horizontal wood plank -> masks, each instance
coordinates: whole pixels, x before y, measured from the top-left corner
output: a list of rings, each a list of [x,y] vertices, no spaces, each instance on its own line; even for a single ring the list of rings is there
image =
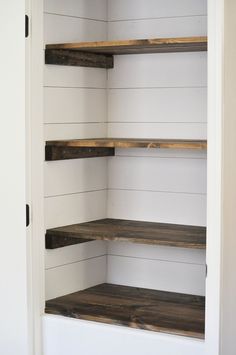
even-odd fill
[[[52,249],[95,240],[124,241],[134,243],[171,246],[174,247],[189,248],[204,249],[206,245],[206,228],[204,227],[179,225],[171,224],[135,221],[115,219],[104,219],[100,220],[50,229],[46,233],[46,249]]]
[[[47,301],[46,304],[46,313],[81,319],[142,329],[171,334],[180,335],[204,339],[205,297],[145,289],[109,284],[101,284],[85,290]]]
[[[66,50],[79,51],[93,53],[99,53],[111,55],[134,54],[158,53],[173,52],[180,52],[203,51],[207,51],[207,37],[182,37],[180,38],[161,38],[147,39],[112,41],[88,42],[74,43],[52,44],[46,45],[46,50]]]

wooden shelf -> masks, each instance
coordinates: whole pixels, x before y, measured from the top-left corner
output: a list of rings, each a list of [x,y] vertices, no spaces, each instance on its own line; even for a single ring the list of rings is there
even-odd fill
[[[46,161],[57,160],[70,159],[83,158],[107,156],[111,156],[115,155],[115,148],[135,148],[158,149],[187,149],[202,150],[207,148],[207,143],[205,140],[201,140],[161,139],[132,139],[104,138],[99,139],[82,139],[74,140],[52,141],[46,141]]]
[[[159,223],[112,219],[103,219],[95,221],[80,224],[76,224],[47,230],[46,235],[46,249],[53,249],[95,240],[122,241],[134,243],[168,246],[186,248],[204,249],[206,246],[206,227],[180,225]]]
[[[185,37],[183,38],[163,38],[145,39],[133,40],[113,41],[91,42],[74,43],[52,44],[46,45],[45,58],[45,64],[81,66],[104,68],[109,69],[113,68],[114,63],[113,59],[113,55],[136,54],[182,52],[207,51],[207,37]]]
[[[108,284],[102,284],[91,288],[51,300],[46,302],[46,313],[86,320],[131,327],[159,332],[204,339],[205,297],[159,291],[132,287]]]

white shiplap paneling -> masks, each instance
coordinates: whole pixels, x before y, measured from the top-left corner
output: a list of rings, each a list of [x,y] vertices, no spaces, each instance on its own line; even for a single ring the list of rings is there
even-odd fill
[[[206,254],[205,250],[189,249],[170,247],[151,245],[138,244],[134,243],[120,242],[108,242],[108,255],[126,256],[136,258],[150,259],[155,260],[164,261],[195,264],[204,265],[205,261]]]
[[[64,247],[51,250],[46,250],[45,255],[45,268],[48,269],[54,268],[58,266],[62,266],[68,264],[76,263],[77,262],[107,254],[107,243],[104,241],[90,241],[92,242],[78,244],[71,246]]]
[[[108,99],[109,105],[108,109],[109,123],[119,122],[135,122],[133,123],[142,122],[179,123],[205,123],[207,120],[207,88],[167,88],[147,89],[128,89],[124,90],[120,89],[109,90],[108,95]]]
[[[44,11],[48,13],[61,14],[59,15],[66,16],[79,17],[99,20],[106,21],[107,17],[107,0],[92,0],[87,1],[83,0],[44,0]]]
[[[108,71],[108,83],[105,70],[49,66],[45,67],[45,122],[50,123],[45,126],[45,139],[59,139],[101,137],[107,134],[116,137],[206,138],[206,53],[178,53],[168,54],[115,57],[115,69]],[[105,190],[72,195],[60,196],[46,199],[47,226],[51,227],[105,217],[146,220],[174,223],[205,225],[206,190],[205,177],[205,154],[200,152],[168,151],[164,152],[141,150],[117,150],[118,155],[134,155],[138,157],[112,158],[109,163],[109,178],[108,205],[106,205],[107,194]],[[114,248],[109,247],[108,281],[112,282],[144,287],[158,288],[181,292],[204,294],[204,284],[205,272],[204,264],[205,252],[170,248],[155,248],[139,245],[131,247],[125,243],[121,247],[118,243]],[[181,0],[178,4],[172,0],[140,0],[132,2],[109,0],[109,15],[113,22],[108,25],[108,39],[206,35],[206,1]],[[105,22],[93,21],[75,18],[70,16],[103,19],[100,11],[95,11],[99,0],[92,9],[88,3],[70,1],[66,4],[61,1],[50,0],[46,11],[69,16],[44,15],[46,27],[52,29],[46,31],[46,42],[80,41],[106,39]],[[93,162],[77,164],[78,160],[63,163],[63,169],[57,162],[47,174],[47,195],[74,193],[88,188],[97,189],[105,188],[107,182],[105,160],[101,159],[96,165],[94,169],[98,175],[98,182],[92,178]],[[98,256],[98,251],[103,252],[101,247],[93,253],[92,245],[88,246],[65,247],[65,251],[53,251],[51,257],[47,254],[48,265],[60,266],[64,263],[75,263],[77,269],[78,261],[75,250],[81,256]],[[57,289],[60,277],[65,277],[73,264],[68,264],[63,271],[56,270],[58,276],[51,278],[52,286],[56,282]],[[72,284],[80,288],[83,282],[71,282],[63,284],[59,292],[68,293]],[[104,91],[108,84],[108,102]],[[81,170],[87,176],[80,181]],[[60,176],[54,187],[53,180],[56,176]],[[88,272],[85,276],[94,281]],[[146,160],[145,155],[152,156]],[[77,271],[71,271],[74,276]],[[108,127],[104,124],[108,120]]]
[[[141,287],[189,294],[204,295],[205,289],[205,265],[179,263],[172,261],[160,261],[156,260],[114,256],[108,256],[107,275],[107,281],[111,283],[118,284],[127,285],[135,287]]]
[[[101,138],[105,136],[107,131],[107,125],[104,123],[88,123],[90,124],[82,123],[77,124],[75,123],[71,124],[65,123],[67,124],[44,124],[44,136],[45,140],[54,140],[73,139],[96,138]]]
[[[102,69],[90,68],[75,67],[71,67],[51,65],[45,65],[44,70],[44,86],[54,87],[75,88],[106,88],[106,78],[107,80],[106,70]]]
[[[105,122],[107,115],[107,109],[106,111],[107,103],[106,90],[104,89],[69,88],[64,88],[46,87],[44,90],[44,123],[76,123],[81,122],[90,123]]]
[[[108,216],[111,218],[117,218],[135,220],[180,224],[193,225],[198,225],[202,226],[206,225],[206,195],[202,194],[195,194],[173,193],[149,191],[131,190],[109,190],[108,199]]]
[[[108,84],[110,88],[158,88],[162,87],[166,88],[191,87],[205,87],[207,84],[207,57],[206,53],[197,52],[199,53],[181,53],[134,55],[117,56],[115,59],[115,65],[114,69],[109,71]]]
[[[177,53],[173,54],[164,54],[115,57],[115,69],[109,72],[108,81],[108,135],[117,137],[205,139],[207,132],[207,101],[206,92],[207,80],[206,53]],[[109,160],[108,216],[119,218],[145,220],[183,224],[206,225],[206,152],[167,150],[118,149],[115,157]],[[125,243],[109,243],[109,257],[108,278],[110,282],[190,293],[204,294],[205,274],[205,251],[138,245],[132,245]],[[109,0],[109,16],[108,39],[115,39],[194,36],[207,35],[207,1],[141,0],[122,1]]]
[[[163,158],[176,158],[195,159],[206,159],[207,154],[205,150],[189,150],[185,149],[181,150],[173,149],[150,149],[137,148],[133,149],[116,149],[116,156],[137,157],[147,157],[158,158],[156,157]]]
[[[75,160],[59,161],[49,162],[45,163],[45,196],[49,197],[50,196],[62,195],[81,192],[86,191],[103,190],[107,188],[107,158],[92,158],[90,159],[81,159]],[[96,174],[93,172],[96,171]]]
[[[67,294],[71,293],[105,282],[106,278],[106,261],[107,257],[105,255],[103,256],[95,257],[75,263],[71,263],[46,270],[45,274],[46,288],[46,300],[55,298]]]
[[[73,194],[61,195],[62,196],[50,197],[45,199],[45,218],[46,228],[53,228],[66,225],[85,222],[91,220],[100,219],[106,217],[106,210],[107,190],[102,190],[100,191],[96,191]]]
[[[157,137],[161,139],[206,139],[207,135],[207,127],[206,123],[150,123],[137,123],[108,123],[108,136],[116,138],[127,138],[125,137],[134,138],[155,138]]]
[[[107,25],[109,26],[108,37],[109,40],[130,39],[154,38],[177,37],[201,36],[205,36],[207,32],[207,16],[197,16],[195,17],[182,17],[157,19],[141,20],[137,20],[117,22],[111,22]]]
[[[118,21],[134,19],[141,19],[145,18],[149,19],[154,18],[162,18],[175,17],[194,16],[205,15],[207,12],[207,4],[206,0],[178,0],[178,2],[175,0],[119,0],[108,0],[108,7],[109,9],[108,16],[109,21]]]
[[[202,194],[206,193],[206,159],[172,159],[140,157],[141,158],[127,157],[116,157],[109,159],[109,189],[125,189],[146,190],[168,192],[198,193]]]
[[[45,44],[55,43],[74,42],[104,40],[107,38],[107,26],[105,22],[96,21],[87,19],[75,18],[74,17],[62,16],[51,14],[45,14],[44,17],[45,27],[44,38]]]
[[[106,77],[106,70],[76,67],[46,65],[44,69],[44,105],[45,140],[101,137],[106,134]],[[95,163],[94,159],[80,161],[76,160],[45,163],[45,228],[48,228],[106,217],[106,160],[97,159]],[[106,243],[91,243],[73,246],[46,252],[46,297],[51,298],[82,289],[104,281],[106,277],[106,257],[98,257],[106,253]],[[44,11],[45,43],[99,40],[105,40],[107,36],[107,25],[105,21],[107,16],[107,0],[96,0],[92,1],[80,0],[46,0]],[[96,175],[92,172],[96,169]]]

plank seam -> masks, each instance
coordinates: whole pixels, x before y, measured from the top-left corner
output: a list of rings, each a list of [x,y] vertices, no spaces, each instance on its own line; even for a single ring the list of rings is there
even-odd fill
[[[89,260],[97,259],[102,258],[108,254],[102,254],[102,255],[91,257],[76,261],[72,262],[69,262],[64,264],[60,264],[56,266],[45,268],[45,270],[51,270],[66,266],[76,264]]]
[[[204,266],[207,264],[203,263],[203,264],[198,263],[194,263],[182,261],[164,259],[159,259],[143,257],[136,256],[124,255],[116,254],[112,254],[108,253],[107,255],[108,257],[111,256],[113,257],[128,258],[142,260],[154,261],[161,262],[166,263],[164,262],[173,263],[191,265],[200,266]],[[184,249],[186,248],[182,248],[168,247],[171,248],[180,249]],[[201,250],[204,251],[204,249]]]
[[[73,18],[82,20],[98,22],[105,23],[106,25],[107,21],[107,20],[98,19],[86,17],[76,16],[74,15],[62,14],[51,12],[44,11],[44,14],[47,15],[57,16],[62,17]]]
[[[121,22],[146,21],[158,20],[173,19],[191,18],[202,17],[207,17],[207,14],[201,14],[195,15],[189,14],[191,15],[169,16],[152,17],[142,18],[134,18],[122,19],[112,20],[108,20],[108,25],[114,23]]]

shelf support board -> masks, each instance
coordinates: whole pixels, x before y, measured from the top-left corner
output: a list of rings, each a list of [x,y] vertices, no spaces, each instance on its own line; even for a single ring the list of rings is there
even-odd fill
[[[64,160],[73,159],[90,158],[101,157],[114,156],[115,154],[115,149],[113,148],[99,147],[76,147],[62,146],[50,145],[46,145],[45,150],[45,160],[47,161]]]
[[[89,67],[93,68],[112,69],[114,66],[114,60],[112,55],[104,54],[93,53],[80,51],[69,50],[59,49],[45,49],[45,64],[59,65],[68,66],[72,66]]]

